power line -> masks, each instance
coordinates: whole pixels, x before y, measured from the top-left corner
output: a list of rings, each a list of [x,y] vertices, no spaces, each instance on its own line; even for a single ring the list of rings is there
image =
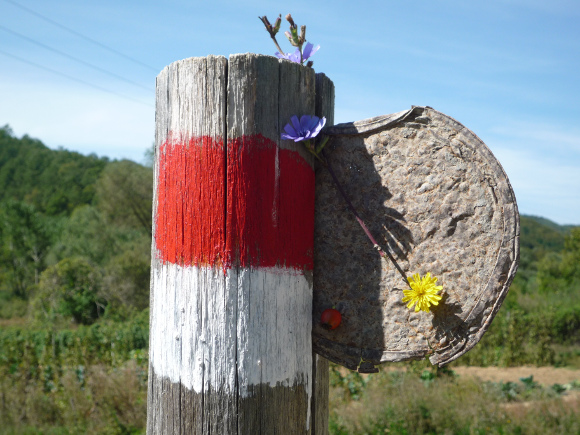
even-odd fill
[[[142,66],[158,73],[159,69],[151,66],[142,62],[123,53],[113,48],[99,42],[74,30],[55,21],[39,13],[12,0],[3,0],[37,17],[76,36],[94,44],[117,55]]]
[[[10,57],[19,61],[39,68],[48,71],[52,73],[80,83],[98,90],[112,94],[118,97],[122,98],[141,104],[146,105],[150,107],[154,107],[153,105],[116,92],[99,86],[78,78],[69,75],[45,66],[39,64],[25,59],[7,52],[0,50],[0,54]]]
[[[152,89],[142,85],[124,77],[93,64],[68,54],[62,51],[35,40],[27,36],[0,25],[0,29],[1,29],[22,39],[26,40],[43,48],[58,54],[62,56],[82,64],[88,67],[136,86],[148,91],[152,91]]]

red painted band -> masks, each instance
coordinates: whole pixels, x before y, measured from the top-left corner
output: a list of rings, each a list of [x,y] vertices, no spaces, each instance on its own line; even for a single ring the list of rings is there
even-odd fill
[[[193,138],[186,142],[167,140],[160,149],[157,195],[156,244],[158,257],[164,261],[186,266],[195,265],[257,267],[283,266],[301,270],[313,270],[314,190],[314,171],[297,152],[278,148],[275,142],[260,135],[238,137],[227,144],[227,163],[223,144],[211,138]]]
[[[225,262],[224,242],[225,238],[225,189],[226,159],[223,141],[208,137],[200,137],[184,141],[169,139],[161,145],[159,152],[157,190],[157,211],[155,225],[155,239],[159,258],[170,263],[184,265],[213,265]]]
[[[308,164],[297,152],[278,148],[275,142],[260,135],[237,138],[228,143],[227,204],[227,251],[237,265],[271,267],[276,265],[302,269],[313,270],[314,194],[314,172]]]

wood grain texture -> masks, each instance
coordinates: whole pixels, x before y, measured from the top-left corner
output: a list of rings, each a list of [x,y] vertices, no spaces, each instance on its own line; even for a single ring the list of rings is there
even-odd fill
[[[312,408],[312,426],[316,435],[324,435],[328,434],[329,414],[329,361],[325,358],[313,352],[314,377]],[[316,88],[315,101],[315,115],[319,117],[326,117],[326,127],[334,126],[334,113],[335,91],[333,82],[323,73],[317,73],[315,77]],[[317,266],[315,262],[314,267],[314,274],[317,274]],[[318,167],[317,174],[322,168]],[[318,319],[313,319],[314,323]]]
[[[151,288],[150,354],[147,434],[198,433],[241,434],[304,433],[327,434],[328,362],[312,353],[312,259],[314,196],[313,159],[292,141],[280,141],[280,131],[293,115],[312,114],[315,110],[315,76],[313,70],[271,57],[248,54],[231,56],[229,61],[221,57],[194,58],[176,62],[164,69],[157,79],[156,146],[154,213],[154,235]],[[255,222],[266,217],[261,230],[285,233],[276,237],[284,254],[277,263],[264,254],[273,247],[264,245]],[[284,220],[283,210],[311,210],[311,234],[291,234],[299,217]],[[270,194],[255,188],[272,176]],[[310,260],[303,260],[304,237],[309,240]],[[326,101],[322,110],[331,113],[334,107]],[[333,90],[331,82],[326,78],[325,87]],[[303,192],[300,196],[283,192]],[[251,199],[240,201],[240,194]]]
[[[308,314],[311,309],[312,285],[305,275],[310,271],[295,272],[278,269],[276,273],[293,283],[274,285],[267,281],[256,279],[253,272],[237,267],[236,271],[242,276],[238,292],[238,364],[243,372],[260,376],[259,382],[238,377],[239,388],[247,392],[238,402],[238,429],[240,433],[305,433],[310,431],[312,384],[311,318]],[[280,186],[280,153],[284,150],[295,151],[299,159],[299,146],[291,141],[281,141],[280,131],[293,114],[313,113],[314,109],[314,72],[298,65],[264,56],[245,54],[230,56],[228,87],[228,138],[251,138],[258,133],[276,145],[274,158],[264,164],[275,166],[274,188],[277,193],[285,186]],[[281,217],[277,214],[286,198],[275,194],[272,203],[260,205],[272,210],[272,219],[278,221]],[[286,373],[286,380],[269,377],[281,370]],[[258,302],[263,309],[256,311]],[[261,192],[253,192],[258,199]],[[238,145],[228,140],[230,146]]]
[[[220,331],[196,331],[200,322],[188,323],[189,319],[201,319],[208,316],[208,299],[217,298],[217,293],[195,293],[195,286],[206,279],[211,270],[185,270],[161,261],[155,244],[157,215],[159,203],[159,180],[165,176],[159,172],[161,153],[170,150],[178,155],[185,156],[190,138],[209,137],[219,144],[225,138],[226,112],[227,60],[222,57],[210,56],[206,58],[193,58],[174,63],[165,68],[157,78],[156,95],[156,162],[154,176],[153,228],[150,339],[147,434],[202,433],[213,425],[211,415],[216,412],[216,405],[225,416],[224,423],[227,432],[233,433],[235,426],[227,416],[235,415],[234,404],[222,390],[216,394],[211,391],[203,392],[203,386],[210,383],[204,376],[205,365],[209,362],[219,365],[219,358],[212,358],[205,345],[198,340],[199,335],[207,335],[209,339],[218,340],[228,335],[227,326]],[[225,389],[232,384],[231,375],[223,373],[216,390]],[[217,274],[214,287],[221,290],[222,295],[227,289],[225,276]],[[223,198],[224,187],[218,183],[212,194]],[[193,383],[202,385],[197,392],[193,387]],[[181,353],[184,341],[188,352]],[[217,373],[213,366],[210,373]],[[225,360],[232,355],[224,355]]]
[[[314,324],[313,345],[318,353],[353,370],[370,371],[379,363],[423,358],[428,355],[433,364],[443,365],[457,358],[475,345],[487,329],[505,297],[517,269],[519,258],[519,219],[515,197],[507,176],[489,149],[475,134],[453,119],[429,107],[415,107],[410,110],[358,122],[338,125],[326,130],[333,138],[328,146],[329,158],[347,193],[379,244],[391,251],[406,275],[432,273],[443,287],[443,301],[429,313],[409,311],[401,300],[408,285],[389,261],[380,257],[344,204],[326,171],[317,173],[316,188],[315,261],[316,266],[313,319]],[[324,330],[316,321],[323,310],[336,305],[343,315],[342,325],[334,331]]]

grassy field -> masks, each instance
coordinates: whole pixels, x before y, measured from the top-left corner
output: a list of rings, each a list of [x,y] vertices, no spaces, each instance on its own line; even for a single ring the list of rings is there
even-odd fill
[[[371,375],[361,375],[331,364],[330,409],[330,434],[580,434],[580,370],[526,367],[515,373],[513,369],[463,367],[436,370],[423,361],[409,364],[392,364],[384,366],[382,372]],[[14,375],[0,377],[0,434],[144,434],[146,417],[147,371],[146,359],[135,357],[114,368],[99,365],[72,367],[61,371],[57,376],[45,373],[39,377]],[[542,378],[560,382],[540,384],[534,376],[535,371]]]
[[[484,381],[486,369],[480,369],[479,377],[468,375],[458,375],[452,369],[436,370],[421,362],[405,365],[399,364],[389,365],[378,374],[362,375],[346,371],[335,366],[331,370],[330,417],[330,433],[335,434],[548,434],[580,434],[580,371],[575,370],[567,374],[575,380],[561,384],[543,385],[536,382],[532,375],[513,381]],[[526,372],[531,374],[536,369],[527,366]]]

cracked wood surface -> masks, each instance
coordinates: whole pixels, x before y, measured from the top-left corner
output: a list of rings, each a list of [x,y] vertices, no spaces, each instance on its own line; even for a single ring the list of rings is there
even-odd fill
[[[393,253],[396,260],[407,276],[430,273],[439,278],[438,284],[443,286],[443,300],[430,313],[410,311],[401,301],[404,289],[409,288],[389,260],[381,258],[347,208],[326,170],[318,168],[316,180],[315,256],[313,327],[313,346],[318,353],[353,370],[372,372],[379,363],[423,358],[429,354],[432,364],[444,365],[461,356],[479,341],[499,309],[517,269],[519,257],[519,217],[515,197],[506,174],[487,146],[473,133],[455,120],[429,107],[414,107],[407,111],[327,128],[324,132],[332,137],[326,153],[345,190],[379,244]],[[333,305],[343,314],[342,326],[329,332],[320,326],[320,313]]]
[[[156,145],[152,263],[147,434],[207,433],[232,434],[328,434],[328,361],[313,352],[311,341],[312,257],[314,190],[313,158],[297,143],[280,140],[280,131],[294,113],[326,115],[331,126],[334,107],[334,85],[323,75],[316,75],[312,69],[269,56],[242,54],[225,57],[188,58],[168,65],[157,78]],[[283,229],[298,221],[309,221],[310,232],[282,239],[276,265],[260,266],[269,245],[258,237],[250,240],[249,234],[266,234],[264,224],[253,233],[262,211],[268,212],[266,222]],[[293,251],[299,237],[309,238],[308,264],[302,267],[282,262],[282,254]],[[230,186],[249,186],[265,174],[272,174],[274,197],[267,201],[266,189],[234,189]],[[296,195],[277,195],[293,190],[312,200],[309,209],[287,199]],[[258,245],[260,257],[242,265],[241,254]],[[278,210],[308,210],[310,214],[290,219]],[[226,249],[226,233],[233,239],[231,252]],[[239,153],[253,146],[251,158]],[[239,199],[246,194],[249,199],[244,205]],[[258,160],[262,154],[276,158]],[[264,163],[258,169],[253,165],[256,161]]]

